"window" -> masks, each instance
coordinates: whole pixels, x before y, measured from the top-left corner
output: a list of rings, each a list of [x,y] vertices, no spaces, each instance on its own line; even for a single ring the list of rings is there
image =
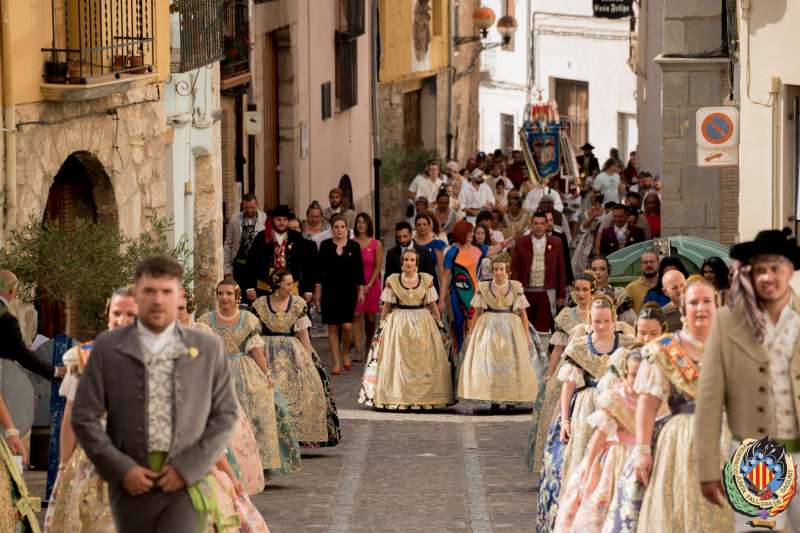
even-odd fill
[[[335,65],[336,69],[336,98],[338,107],[338,111],[342,112],[356,105],[358,101],[357,85],[358,81],[357,60],[357,39],[345,40],[340,39],[336,41]]]
[[[514,149],[514,132],[514,116],[512,115],[500,113],[500,148],[504,151],[508,152]]]
[[[223,46],[223,14],[220,3],[214,0],[173,0],[170,7],[172,27],[171,72],[187,72],[224,59]]]
[[[365,0],[338,0],[339,7],[338,12],[337,33],[341,39],[352,39],[365,33]]]
[[[589,123],[588,104],[588,82],[560,79],[555,79],[555,93],[559,112],[561,116],[568,119],[570,125],[569,136],[573,147],[578,147],[588,142],[588,127]]]

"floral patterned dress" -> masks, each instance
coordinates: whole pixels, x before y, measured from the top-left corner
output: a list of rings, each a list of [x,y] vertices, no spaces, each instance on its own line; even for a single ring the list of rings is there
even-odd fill
[[[634,387],[636,393],[656,396],[668,405],[671,414],[657,420],[652,437],[653,455],[652,470],[648,486],[643,488],[633,473],[633,454],[626,463],[619,480],[615,497],[603,528],[603,533],[618,533],[647,532],[652,524],[659,524],[660,530],[674,532],[721,532],[734,530],[734,513],[726,502],[722,508],[709,503],[700,492],[700,485],[693,470],[694,405],[700,373],[700,361],[691,358],[680,344],[681,332],[660,337],[643,347],[644,360],[639,370]],[[726,457],[730,439],[724,430],[720,444],[722,458]]]
[[[256,441],[263,468],[267,470],[271,476],[296,472],[299,468],[300,458],[299,445],[294,433],[291,415],[282,400],[279,388],[272,386],[253,358],[247,355],[252,349],[265,346],[260,334],[261,322],[255,315],[246,311],[240,311],[240,319],[234,326],[228,326],[219,324],[213,311],[202,316],[198,321],[210,327],[223,340],[237,397],[250,422]]]
[[[540,481],[537,515],[537,531],[549,531],[553,529],[558,511],[562,480],[567,479],[571,470],[581,461],[593,430],[588,421],[589,416],[596,410],[597,383],[607,371],[609,355],[621,346],[626,347],[631,345],[635,340],[633,336],[615,330],[613,349],[607,354],[602,354],[594,348],[589,330],[583,335],[573,336],[563,355],[564,361],[557,374],[557,380],[562,383],[568,381],[574,382],[577,387],[571,399],[569,418],[572,424],[572,431],[568,442],[564,445],[560,440],[560,416],[556,416],[550,427],[544,453],[544,461]]]
[[[316,363],[312,352],[308,352],[300,341],[294,336],[295,332],[309,329],[311,325],[307,315],[307,306],[304,298],[292,296],[285,311],[276,311],[268,297],[261,297],[253,303],[253,309],[263,324],[262,330],[265,340],[265,352],[273,381],[280,389],[291,415],[296,435],[302,447],[318,447],[338,444],[340,432],[335,407],[329,388],[324,385],[328,382],[324,368]]]
[[[534,478],[538,480],[541,474],[542,460],[549,429],[555,417],[559,415],[558,403],[560,395],[561,385],[557,379],[552,379],[545,376],[536,398],[528,436],[528,445],[526,451],[526,464],[529,472],[533,473]],[[561,310],[555,319],[555,331],[551,337],[549,343],[555,346],[568,346],[572,332],[581,335],[585,334],[585,330],[578,327],[587,325],[587,314],[576,308],[568,307]],[[561,362],[555,371],[557,375]]]
[[[588,418],[588,422],[605,441],[603,448],[595,457],[586,456],[574,471],[565,485],[559,508],[555,528],[556,532],[600,533],[610,505],[613,500],[616,486],[629,451],[635,443],[635,416],[637,395],[626,390],[626,383],[619,383],[612,388],[598,394],[597,403],[598,409]]]
[[[75,449],[66,464],[62,465],[57,477],[45,518],[44,530],[53,533],[61,532],[70,533],[114,533],[116,530],[110,508],[107,483],[101,479],[91,462],[80,445],[76,444]],[[64,355],[63,362],[68,371],[58,392],[70,402],[74,400],[80,376],[88,360],[93,346],[93,342],[85,342],[67,351]]]

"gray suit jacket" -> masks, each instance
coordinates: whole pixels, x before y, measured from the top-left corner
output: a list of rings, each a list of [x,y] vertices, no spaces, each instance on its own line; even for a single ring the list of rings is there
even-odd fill
[[[147,381],[143,356],[135,324],[127,327],[103,333],[97,338],[77,391],[73,406],[72,427],[79,443],[95,466],[100,476],[109,483],[112,490],[117,489],[126,472],[136,464],[147,467]],[[175,398],[172,445],[166,459],[181,475],[188,485],[203,478],[222,453],[234,429],[238,407],[221,339],[209,334],[176,326],[179,337],[187,348],[196,348],[195,358],[186,353],[176,359],[174,374]],[[101,417],[107,413],[107,426],[103,427]]]

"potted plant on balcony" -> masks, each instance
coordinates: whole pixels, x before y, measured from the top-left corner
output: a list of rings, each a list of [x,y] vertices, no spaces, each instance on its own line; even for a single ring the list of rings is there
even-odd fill
[[[44,75],[46,83],[66,83],[67,79],[68,65],[67,61],[58,61],[56,56],[54,53],[50,60],[44,62]]]

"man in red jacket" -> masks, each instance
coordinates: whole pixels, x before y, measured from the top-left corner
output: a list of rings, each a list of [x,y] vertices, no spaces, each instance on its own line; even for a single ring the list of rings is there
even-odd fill
[[[522,237],[514,248],[512,259],[512,279],[519,281],[523,286],[530,305],[527,311],[529,319],[538,333],[548,334],[552,331],[556,308],[564,305],[566,293],[566,272],[561,240],[557,237],[547,235],[547,212],[537,211],[532,218],[529,235]]]

